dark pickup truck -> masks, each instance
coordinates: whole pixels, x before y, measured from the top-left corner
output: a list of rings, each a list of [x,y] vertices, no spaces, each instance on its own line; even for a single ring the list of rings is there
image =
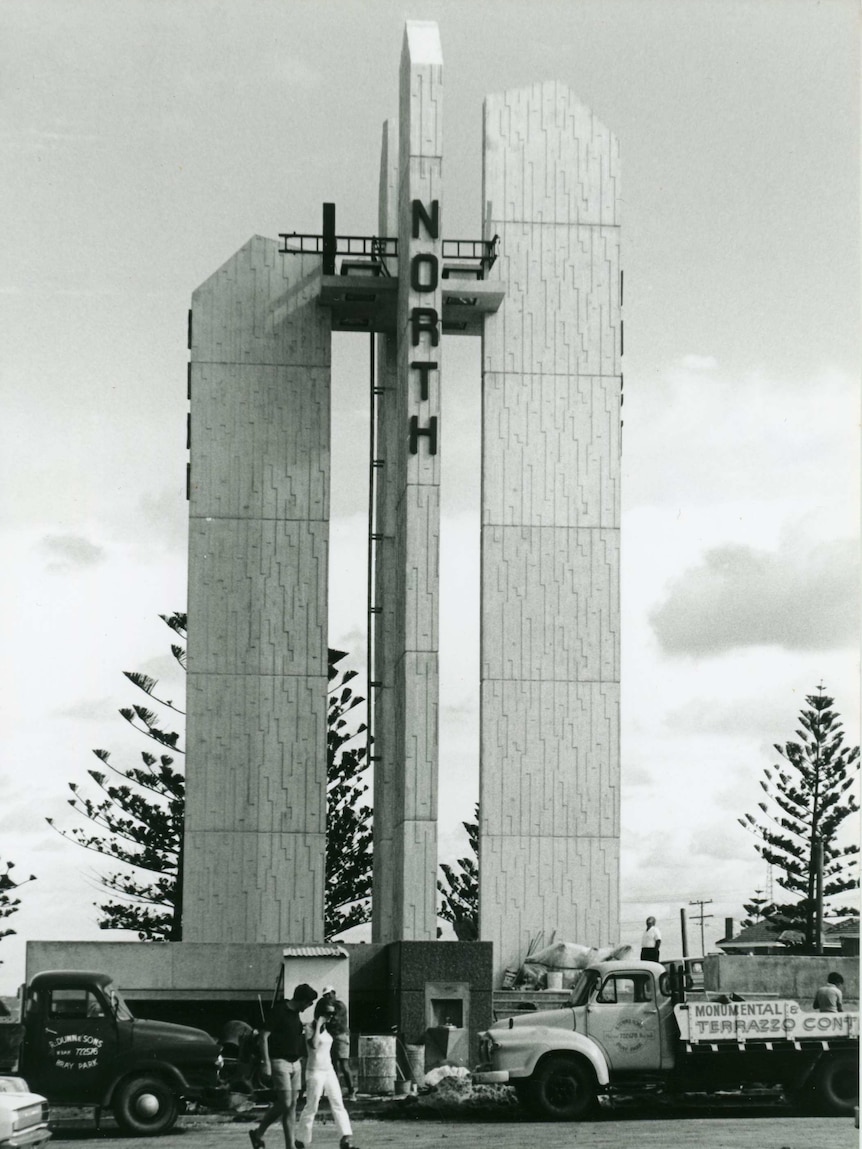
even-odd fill
[[[110,1109],[124,1132],[137,1135],[156,1135],[172,1127],[185,1100],[215,1100],[220,1094],[219,1074],[221,1059],[217,1042],[202,1030],[159,1021],[135,1019],[108,974],[83,971],[50,971],[37,974],[20,991],[18,1022],[0,1020],[0,1074],[13,1074],[25,1079],[31,1089],[47,1098],[51,1106],[73,1105],[96,1108],[97,1120],[103,1109]]]

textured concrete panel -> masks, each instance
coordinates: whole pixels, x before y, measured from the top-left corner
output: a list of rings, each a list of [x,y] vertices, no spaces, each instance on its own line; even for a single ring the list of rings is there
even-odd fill
[[[582,530],[553,528],[487,526],[483,533],[482,594],[483,638],[481,656],[481,675],[483,682],[496,679],[618,682],[620,650],[619,617],[619,530]]]
[[[519,837],[536,836],[615,838],[619,835],[619,777],[615,767],[619,754],[619,686],[612,683],[486,681],[482,688],[482,709],[498,715],[493,727],[494,742],[487,738],[484,749],[494,769],[485,770],[480,824],[499,833],[509,833]]]
[[[184,888],[184,911],[195,924],[195,942],[223,942],[228,928],[237,935],[254,936],[258,942],[321,942],[322,936],[324,884],[323,869],[319,862],[325,851],[325,833],[276,833],[231,831],[196,831],[187,827],[185,841],[185,872],[197,875],[193,884]],[[218,859],[218,868],[212,868],[213,859]]]
[[[620,457],[620,427],[619,378],[615,375],[488,373],[484,374],[483,417],[487,441],[505,446],[486,452],[485,478],[487,491],[483,504],[483,521],[487,524],[618,528],[620,508],[619,469],[608,462]]]
[[[193,600],[208,603],[194,637],[195,673],[326,676],[326,645],[327,523],[320,521],[250,518],[208,518],[191,520],[190,527],[198,560],[190,573],[189,594]]]
[[[491,216],[487,224],[500,238],[500,255],[491,273],[508,284],[507,302],[485,327],[484,365],[486,370],[563,373],[588,375],[619,374],[620,341],[619,320],[619,229],[579,225],[570,228],[538,222],[532,227],[522,222],[509,223]]]
[[[191,942],[313,942],[322,940],[325,843],[329,421],[329,314],[318,305],[320,258],[281,255],[275,242],[254,237],[194,293],[192,309],[187,782],[184,857],[184,939]]]
[[[188,693],[188,740],[206,767],[188,794],[186,805],[187,825],[193,830],[274,833],[325,832],[325,804],[315,765],[327,754],[324,737],[326,677],[247,674],[235,675],[197,674],[190,677]],[[237,768],[238,749],[242,756],[242,769]]]
[[[615,139],[565,87],[551,82],[486,98],[484,192],[486,237],[499,236],[499,257],[488,278],[507,283],[500,311],[486,317],[483,341],[482,572],[480,807],[480,937],[494,942],[496,975],[521,958],[537,932],[591,945],[615,939],[618,933],[619,720],[620,315],[618,147]]]
[[[191,436],[194,461],[190,493],[191,515],[220,517],[255,516],[267,519],[307,519],[310,513],[325,519],[330,478],[321,465],[328,453],[329,402],[328,367],[284,366],[192,362],[192,408]]]
[[[482,835],[482,932],[494,945],[495,976],[510,965],[521,964],[530,941],[541,930],[557,929],[557,939],[579,940],[583,943],[599,946],[618,942],[619,902],[619,838],[563,837],[531,834],[524,837],[509,833],[494,836],[486,831]],[[484,909],[489,906],[506,906],[506,914],[492,916],[493,933]]]
[[[395,608],[399,620],[401,647],[408,651],[437,651],[439,646],[439,539],[440,505],[439,484],[410,484],[404,487],[396,509],[394,561],[401,576],[396,587]]]
[[[616,225],[620,224],[619,145],[615,137],[565,85],[550,81],[485,97],[485,139],[484,202],[490,205],[494,220],[536,222],[571,226],[582,223]]]
[[[396,825],[393,836],[393,856],[396,879],[394,901],[395,919],[402,934],[402,940],[429,940],[428,918],[436,923],[436,879],[437,850],[436,819],[404,820]]]
[[[438,703],[437,660],[434,654],[418,652],[406,652],[395,667],[396,695],[403,709],[395,713],[398,730],[404,733],[396,745],[400,770],[394,790],[398,812],[396,820],[419,820],[436,821],[438,790],[437,772],[428,770],[428,761],[436,761],[438,750]],[[436,858],[429,872],[436,876]]]
[[[193,362],[266,365],[299,365],[330,367],[330,328],[327,314],[315,315],[321,269],[319,256],[294,255],[287,258],[281,254],[275,241],[256,235],[195,291],[192,304],[193,316],[191,349]]]

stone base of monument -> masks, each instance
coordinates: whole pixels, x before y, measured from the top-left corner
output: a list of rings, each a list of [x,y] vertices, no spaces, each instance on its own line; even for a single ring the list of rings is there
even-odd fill
[[[442,1064],[474,1065],[478,1057],[477,1034],[492,1023],[492,946],[491,942],[421,941],[300,946],[278,944],[97,942],[27,942],[26,977],[47,969],[84,969],[109,973],[137,1016],[173,1021],[202,1028],[217,1038],[228,1021],[241,1020],[258,1029],[281,980],[288,990],[303,980],[319,991],[327,982],[335,985],[348,1006],[354,1057],[360,1035],[396,1035],[400,1078],[415,1078],[421,1055],[407,1053],[407,1047],[424,1047],[424,1071]]]
[[[425,1045],[424,1070],[429,1070],[441,1064],[473,1066],[478,1058],[478,1034],[492,1023],[492,946],[490,942],[411,942],[390,943],[388,956],[391,982],[394,993],[398,1033],[407,1045]]]

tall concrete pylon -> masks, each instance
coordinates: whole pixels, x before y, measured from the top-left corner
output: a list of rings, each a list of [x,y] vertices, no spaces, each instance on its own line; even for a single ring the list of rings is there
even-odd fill
[[[598,946],[619,937],[620,628],[619,573],[622,350],[618,141],[564,85],[539,83],[485,98],[483,192],[486,236],[498,234],[500,256],[489,274],[507,285],[502,307],[484,320],[483,359],[481,570],[480,938],[493,941],[495,970],[520,962],[536,934]]]
[[[330,395],[330,319],[318,305],[320,260],[311,256],[283,256],[274,240],[254,237],[194,292],[190,321],[190,423],[187,741],[183,938],[191,942],[322,942],[326,811],[327,586],[329,511]]]

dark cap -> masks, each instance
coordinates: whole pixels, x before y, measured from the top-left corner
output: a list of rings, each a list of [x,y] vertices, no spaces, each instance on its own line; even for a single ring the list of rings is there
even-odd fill
[[[317,998],[317,992],[309,985],[305,983],[301,983],[294,988],[291,1000],[306,1007],[312,1004]]]

